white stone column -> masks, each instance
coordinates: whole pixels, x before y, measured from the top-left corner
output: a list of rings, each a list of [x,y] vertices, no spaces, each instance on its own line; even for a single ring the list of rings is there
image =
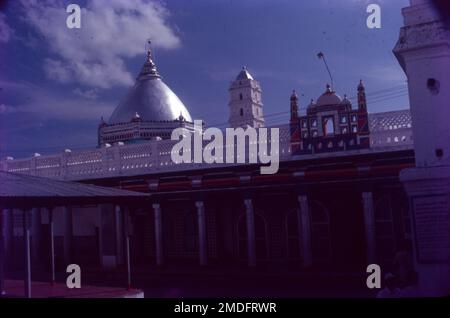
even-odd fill
[[[415,265],[419,280],[419,287],[423,296],[446,296],[450,294],[450,233],[449,229],[450,209],[450,131],[449,127],[450,109],[449,105],[450,93],[450,30],[431,0],[410,0],[411,5],[402,10],[405,25],[400,31],[400,37],[394,49],[394,53],[407,76],[414,142],[414,152],[416,167],[405,169],[400,172],[400,180],[404,185],[410,201],[411,217],[413,224],[413,239],[415,258]]]
[[[311,221],[310,212],[307,195],[299,195],[298,197],[299,209],[298,209],[301,227],[301,248],[302,262],[304,267],[308,267],[312,266],[312,262],[311,231]]]
[[[248,266],[252,267],[256,266],[256,249],[255,232],[254,213],[252,201],[251,199],[245,199],[244,202],[246,209],[246,214],[247,236],[247,244]]]
[[[199,262],[201,266],[206,266],[207,264],[207,244],[206,229],[205,214],[205,210],[203,201],[198,201],[195,203],[197,210],[198,227],[199,239]]]
[[[362,195],[363,210],[364,216],[365,233],[366,243],[366,259],[368,264],[372,264],[376,263],[376,252],[375,229],[375,221],[373,196],[372,192],[363,192]]]
[[[156,263],[158,266],[162,266],[164,262],[163,239],[162,220],[161,209],[160,204],[156,203],[152,205],[152,206],[154,210],[154,218],[155,234],[156,256]]]
[[[71,263],[72,259],[72,246],[73,230],[72,209],[72,208],[68,206],[64,206],[63,208],[64,230],[63,247],[64,245],[64,261],[67,265]]]

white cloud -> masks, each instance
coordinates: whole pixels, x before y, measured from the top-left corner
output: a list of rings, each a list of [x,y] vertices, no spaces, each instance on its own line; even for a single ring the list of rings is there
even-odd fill
[[[47,76],[52,79],[65,83],[70,82],[71,78],[73,78],[71,69],[67,67],[67,63],[66,65],[60,60],[56,60],[47,58],[44,62],[44,70]]]
[[[133,83],[133,77],[125,67],[125,59],[144,54],[146,40],[150,38],[154,47],[169,49],[177,48],[180,44],[179,39],[167,22],[169,11],[159,2],[144,0],[88,0],[81,12],[81,29],[70,29],[66,27],[66,19],[68,15],[65,11],[65,2],[61,0],[21,0],[26,21],[36,29],[46,40],[54,57],[45,60],[44,69],[49,78],[65,83],[76,82],[92,87],[107,88],[118,85],[129,85]]]
[[[90,100],[94,100],[97,99],[98,95],[98,89],[88,89],[84,90],[79,88],[75,88],[73,91],[73,93],[77,96]]]
[[[1,42],[5,43],[9,42],[13,34],[13,31],[9,26],[6,21],[6,17],[5,14],[1,13],[0,14],[0,44]]]
[[[16,112],[16,108],[13,107],[9,105],[4,104],[0,104],[0,115],[8,114]]]

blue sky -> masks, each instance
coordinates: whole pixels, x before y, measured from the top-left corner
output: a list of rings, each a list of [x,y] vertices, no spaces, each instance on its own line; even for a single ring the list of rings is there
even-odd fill
[[[319,51],[323,51],[334,77],[334,86],[338,94],[354,97],[360,77],[366,85],[369,111],[375,112],[407,108],[406,79],[392,52],[402,23],[401,8],[408,5],[408,0],[306,0],[302,1],[286,0],[169,0],[165,2],[140,0],[97,0],[73,1],[45,0],[8,1],[1,7],[0,22],[0,156],[26,157],[35,152],[46,154],[59,152],[66,148],[76,149],[96,146],[97,125],[101,116],[108,118],[133,81],[144,60],[146,38],[152,39],[157,66],[165,81],[188,107],[193,118],[205,120],[208,125],[224,124],[228,118],[228,86],[244,64],[261,84],[263,91],[263,102],[268,124],[287,123],[291,89],[299,91],[301,107],[305,107],[311,98],[317,98],[324,90],[329,78],[321,60],[316,56]],[[71,30],[65,27],[65,8],[68,3],[78,3],[83,9],[81,30]],[[368,2],[381,5],[382,29],[368,29],[366,25]],[[275,117],[269,114],[286,112]]]

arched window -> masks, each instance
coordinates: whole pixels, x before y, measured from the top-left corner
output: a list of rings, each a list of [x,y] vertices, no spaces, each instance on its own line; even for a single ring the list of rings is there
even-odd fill
[[[331,257],[331,245],[330,222],[329,213],[326,207],[320,203],[316,201],[312,201],[310,205],[311,212],[311,223],[312,245],[312,254],[314,262],[318,262],[319,263],[329,261]]]
[[[266,258],[267,256],[266,227],[266,224],[264,218],[255,212],[254,216],[255,230],[255,240],[256,258],[261,260]],[[247,254],[247,228],[246,217],[244,214],[239,217],[238,224],[238,247],[239,257],[242,259],[246,259],[248,255]]]
[[[243,116],[244,114],[244,112],[242,108],[240,110],[240,116]]]
[[[380,261],[389,262],[393,259],[395,251],[395,244],[394,227],[392,215],[392,204],[391,199],[389,195],[385,195],[376,202],[375,207],[375,233],[377,256]]]
[[[286,217],[286,223],[287,245],[288,259],[300,259],[300,235],[299,228],[300,222],[297,209],[293,209]]]
[[[243,96],[242,93],[239,93],[239,99],[242,100],[243,100]]]
[[[334,133],[334,119],[331,117],[329,117],[324,120],[324,134],[327,135],[333,135]]]
[[[185,215],[184,219],[183,234],[183,238],[184,248],[186,252],[196,252],[198,248],[198,237],[197,224],[195,214],[194,212],[190,211]]]

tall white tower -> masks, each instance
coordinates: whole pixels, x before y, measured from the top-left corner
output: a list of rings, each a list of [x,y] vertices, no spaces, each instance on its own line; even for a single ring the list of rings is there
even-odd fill
[[[450,32],[449,23],[437,9],[431,0],[410,0],[410,6],[403,9],[404,25],[401,29],[399,39],[394,49],[394,53],[407,76],[413,128],[416,167],[401,171],[400,177],[410,198],[410,207],[413,224],[415,262],[419,277],[419,285],[425,296],[442,296],[450,294],[450,75]]]
[[[259,83],[255,80],[244,66],[236,78],[236,80],[231,83],[229,90],[229,108],[230,110],[229,125],[233,128],[250,126],[255,128],[264,127],[263,106],[261,96],[262,91]]]

